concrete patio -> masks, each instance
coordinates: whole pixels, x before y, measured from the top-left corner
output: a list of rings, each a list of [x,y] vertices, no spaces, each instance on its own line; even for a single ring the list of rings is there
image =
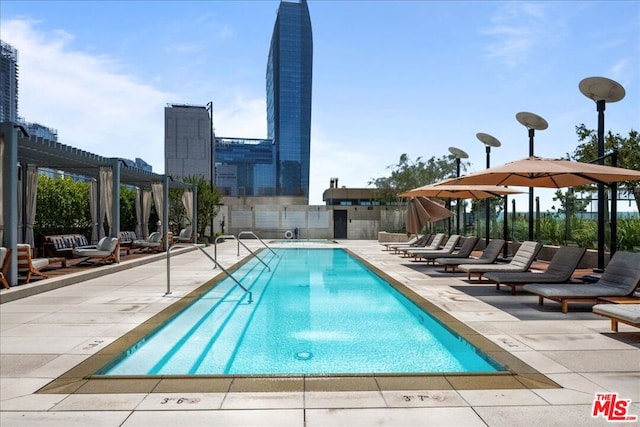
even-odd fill
[[[507,290],[496,291],[494,285],[469,283],[463,275],[448,275],[411,265],[410,261],[385,251],[377,241],[343,241],[339,243],[548,378],[561,387],[542,388],[505,387],[503,381],[487,379],[485,386],[474,389],[446,380],[406,383],[405,387],[379,387],[379,383],[356,377],[342,377],[328,392],[310,381],[294,391],[257,391],[250,381],[230,383],[226,389],[200,393],[180,388],[179,379],[165,389],[157,387],[151,392],[130,392],[135,388],[119,387],[107,393],[36,393],[37,391],[212,278],[219,273],[201,253],[194,251],[179,254],[171,259],[171,294],[166,296],[166,258],[160,255],[143,264],[139,259],[103,268],[88,278],[61,276],[0,292],[0,299],[28,289],[33,295],[0,304],[0,425],[5,426],[211,426],[446,426],[527,426],[608,425],[612,422],[591,415],[596,393],[617,393],[619,399],[632,399],[628,414],[640,416],[640,329],[621,324],[619,333],[611,333],[609,320],[592,314],[587,306],[580,306],[564,316],[552,301],[539,308],[536,298],[524,293],[512,297]],[[242,248],[238,257],[235,241],[218,245],[218,259],[226,269],[248,254]],[[256,241],[246,241],[250,247],[260,247]],[[37,293],[46,286],[52,290]],[[213,256],[213,246],[206,249]]]

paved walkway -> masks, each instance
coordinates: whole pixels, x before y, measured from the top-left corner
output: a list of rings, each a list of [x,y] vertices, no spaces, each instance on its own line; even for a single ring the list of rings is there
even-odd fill
[[[602,417],[592,418],[591,414],[595,393],[617,393],[620,399],[632,399],[628,413],[640,416],[640,333],[638,329],[622,325],[618,334],[610,333],[609,321],[584,311],[562,315],[555,303],[548,303],[542,312],[537,306],[537,300],[527,295],[509,296],[507,290],[491,295],[492,286],[470,284],[461,276],[447,277],[417,268],[406,260],[383,250],[376,241],[341,241],[340,243],[563,387],[544,389],[511,389],[489,388],[478,390],[447,386],[437,388],[335,392],[247,392],[237,391],[202,393],[182,392],[126,393],[121,390],[99,394],[35,392],[216,275],[203,255],[195,251],[172,257],[172,294],[166,297],[166,261],[161,260],[108,274],[102,274],[79,283],[0,304],[0,426],[7,426],[214,426],[426,426],[526,426],[611,425]],[[226,242],[218,246],[218,258],[226,268],[239,261],[235,242]],[[47,280],[32,287],[47,285]]]

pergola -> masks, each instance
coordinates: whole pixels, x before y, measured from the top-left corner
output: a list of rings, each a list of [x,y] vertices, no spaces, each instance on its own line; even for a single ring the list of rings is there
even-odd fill
[[[12,249],[7,278],[13,284],[17,283],[17,253],[16,249],[19,238],[18,233],[18,200],[22,200],[22,213],[26,207],[26,201],[18,195],[19,185],[19,164],[21,169],[24,184],[29,185],[29,174],[37,175],[37,168],[46,168],[84,176],[93,179],[93,189],[104,195],[110,193],[110,198],[96,197],[95,216],[104,218],[105,213],[110,223],[110,237],[118,237],[120,230],[120,184],[135,186],[142,190],[153,190],[157,211],[161,219],[163,235],[168,236],[169,196],[169,187],[192,190],[192,229],[197,230],[197,185],[174,180],[166,175],[160,175],[127,165],[122,159],[104,157],[66,145],[40,137],[30,136],[22,126],[9,122],[0,123],[0,163],[2,171],[0,217],[0,245]],[[98,223],[103,223],[100,219],[94,222],[94,240],[99,228]],[[168,240],[164,239],[166,248]],[[162,209],[157,209],[160,204]]]

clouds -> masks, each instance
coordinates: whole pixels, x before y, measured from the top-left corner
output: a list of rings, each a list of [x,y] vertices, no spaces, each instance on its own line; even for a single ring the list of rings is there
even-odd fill
[[[154,166],[154,172],[163,169],[163,150],[164,142],[163,109],[167,99],[174,96],[138,80],[124,72],[127,67],[116,58],[103,54],[91,54],[72,48],[74,36],[64,31],[40,32],[36,21],[15,19],[2,22],[3,40],[18,49],[19,79],[19,113],[25,120],[39,123],[57,129],[60,142],[107,157],[142,158]]]
[[[511,67],[515,67],[526,62],[528,56],[535,47],[540,45],[545,33],[545,11],[542,4],[519,2],[508,2],[495,13],[491,20],[491,26],[484,29],[480,32],[494,40],[487,45],[486,50],[489,58],[496,58]]]

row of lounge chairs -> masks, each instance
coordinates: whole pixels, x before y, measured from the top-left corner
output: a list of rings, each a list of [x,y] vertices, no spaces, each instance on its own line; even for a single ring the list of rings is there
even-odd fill
[[[594,313],[611,318],[613,330],[617,331],[618,321],[640,327],[640,298],[633,297],[640,284],[640,253],[619,251],[614,254],[603,274],[596,283],[584,284],[572,282],[572,276],[587,251],[583,248],[563,246],[558,249],[544,272],[530,272],[531,266],[542,247],[540,243],[531,241],[523,242],[509,263],[495,263],[505,243],[502,239],[492,239],[478,259],[469,256],[478,240],[476,237],[465,237],[458,251],[439,258],[439,253],[448,253],[451,249],[449,244],[454,240],[458,242],[461,236],[453,235],[447,241],[448,247],[427,251],[411,246],[403,248],[400,252],[414,256],[414,261],[425,260],[429,263],[443,266],[445,271],[455,272],[456,268],[467,273],[469,281],[476,275],[478,281],[487,281],[495,284],[498,291],[501,285],[510,287],[514,296],[518,287],[539,297],[539,305],[543,305],[544,299],[560,302],[562,313],[567,313],[569,302],[601,302],[605,299],[624,301],[628,304],[597,304],[593,309]]]

